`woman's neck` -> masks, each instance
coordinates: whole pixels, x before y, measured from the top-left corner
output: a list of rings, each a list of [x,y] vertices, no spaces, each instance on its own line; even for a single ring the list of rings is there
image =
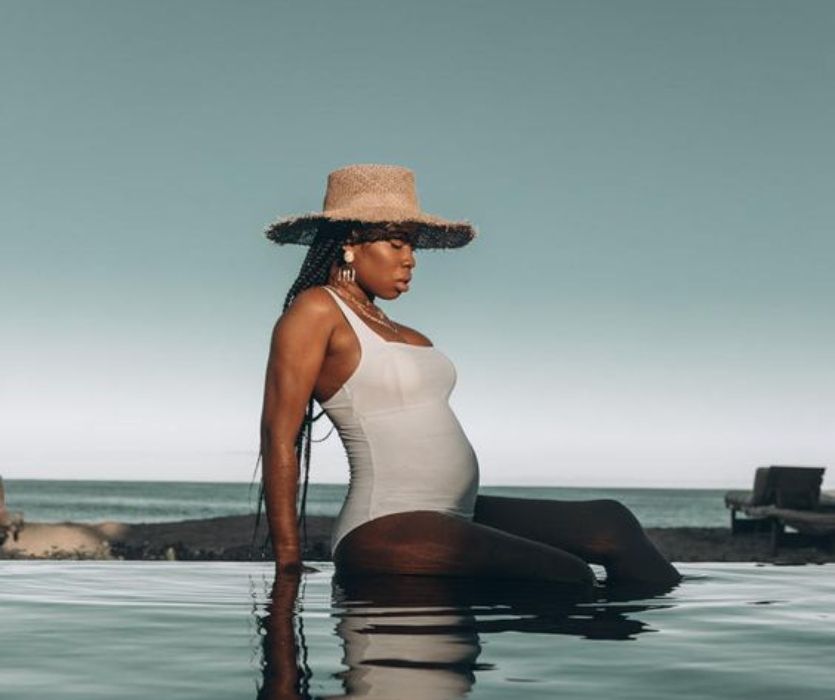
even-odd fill
[[[374,295],[368,292],[355,282],[337,281],[332,277],[327,284],[340,289],[361,303],[368,303],[373,304],[375,299]]]

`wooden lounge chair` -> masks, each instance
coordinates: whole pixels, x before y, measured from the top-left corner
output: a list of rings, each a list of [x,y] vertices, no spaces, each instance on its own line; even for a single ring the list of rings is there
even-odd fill
[[[733,534],[748,531],[771,531],[772,550],[775,554],[779,545],[787,542],[822,544],[828,548],[835,544],[835,496],[820,492],[825,467],[768,466],[757,468],[755,475],[753,491],[730,491],[725,494],[725,506],[731,510],[731,530]],[[799,536],[789,537],[785,530],[786,526],[796,529]],[[738,518],[738,512],[744,513],[748,518]]]

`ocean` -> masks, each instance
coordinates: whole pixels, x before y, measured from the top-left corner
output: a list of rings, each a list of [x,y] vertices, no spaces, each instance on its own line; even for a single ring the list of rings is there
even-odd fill
[[[32,522],[98,522],[110,520],[130,523],[171,521],[253,513],[257,504],[258,484],[157,481],[79,481],[5,479],[7,507],[24,513],[26,520]],[[728,527],[729,516],[723,502],[724,490],[708,489],[587,488],[482,486],[479,493],[517,497],[580,500],[611,498],[621,501],[633,511],[644,527]],[[308,489],[307,514],[336,516],[347,491],[347,485],[310,483]]]
[[[542,698],[657,700],[775,699],[827,700],[832,697],[831,659],[835,643],[835,565],[778,567],[749,564],[682,564],[683,583],[669,592],[650,594],[602,589],[584,598],[553,585],[532,590],[518,584],[470,588],[430,577],[404,577],[345,585],[335,580],[331,563],[316,563],[317,571],[303,574],[297,588],[292,579],[280,580],[271,603],[273,566],[253,562],[0,561],[0,695],[9,700],[33,700],[47,697],[65,700],[139,700],[161,696],[168,700],[352,698],[403,700]]]

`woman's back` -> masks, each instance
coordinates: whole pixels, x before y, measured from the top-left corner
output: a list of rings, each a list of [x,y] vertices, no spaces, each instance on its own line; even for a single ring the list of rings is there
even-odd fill
[[[435,347],[388,341],[375,333],[330,287],[326,287],[355,333],[361,349],[359,364],[345,383],[321,405],[337,429],[345,447],[351,470],[348,494],[335,524],[331,540],[331,553],[345,535],[358,526],[382,515],[417,510],[431,510],[472,519],[479,478],[477,458],[448,401],[456,382],[456,371],[451,361]]]

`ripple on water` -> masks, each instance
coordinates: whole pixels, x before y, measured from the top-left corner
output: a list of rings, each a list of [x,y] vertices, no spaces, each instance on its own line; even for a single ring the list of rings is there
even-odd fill
[[[449,697],[506,698],[522,691],[526,697],[598,697],[605,693],[620,698],[829,698],[831,651],[835,644],[835,565],[783,567],[742,564],[681,564],[684,582],[667,593],[599,590],[593,597],[573,595],[562,588],[512,584],[474,587],[452,580],[399,577],[359,582],[334,581],[331,564],[315,564],[320,571],[303,575],[298,590],[278,591],[271,605],[273,569],[269,563],[205,562],[98,562],[0,561],[0,619],[2,623],[0,680],[4,698],[147,698],[151,693],[170,698],[249,698],[288,695],[271,693],[293,678],[312,697],[445,698]]]

